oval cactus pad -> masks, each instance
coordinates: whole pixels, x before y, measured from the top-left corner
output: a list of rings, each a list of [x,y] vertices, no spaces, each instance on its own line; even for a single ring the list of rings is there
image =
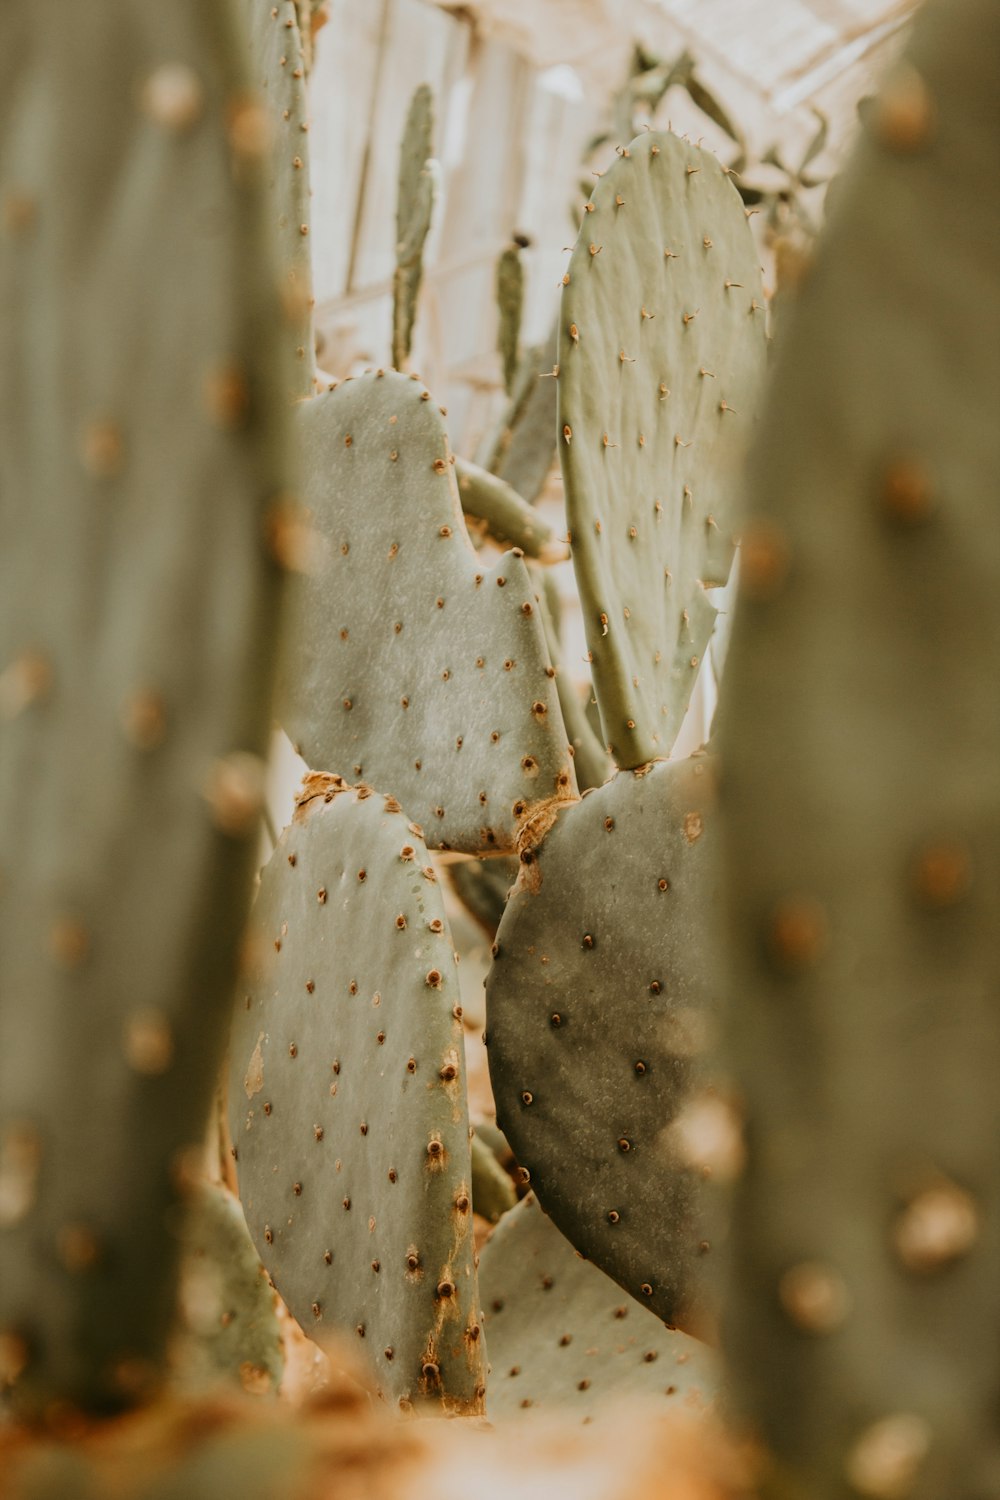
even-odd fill
[[[700,1176],[678,1149],[670,1125],[689,1096],[710,1026],[705,945],[706,913],[714,897],[709,826],[710,761],[700,756],[688,761],[656,763],[644,774],[621,773],[562,814],[533,856],[529,878],[510,894],[497,934],[496,959],[487,982],[488,1051],[498,1121],[546,1210],[577,1249],[667,1322],[689,1327],[699,1313],[695,1271],[705,1251],[696,1191]]]
[[[631,768],[668,753],[684,715],[716,614],[704,588],[726,583],[731,566],[739,465],[760,393],[766,360],[765,308],[758,258],[739,195],[714,156],[668,133],[650,133],[632,142],[599,181],[586,211],[562,295],[559,353],[559,444],[573,557],[605,737],[618,763]]]
[[[630,1397],[664,1401],[665,1406],[700,1409],[712,1404],[717,1378],[714,1353],[706,1345],[676,1329],[667,1329],[657,1317],[623,1296],[619,1287],[593,1264],[580,1257],[539,1206],[531,1194],[503,1217],[482,1251],[479,1272],[491,1364],[489,1414],[493,1421],[534,1410],[551,1413],[554,1406],[570,1410],[583,1423],[602,1411],[609,1400]]]
[[[309,776],[295,815],[263,873],[252,922],[251,979],[237,1005],[231,1045],[229,1105],[243,1207],[259,1253],[285,1302],[305,1330],[316,1337],[331,1326],[363,1341],[381,1390],[405,1406],[426,1397],[453,1410],[480,1411],[483,1397],[483,1360],[473,1264],[470,1150],[458,981],[441,895],[423,840],[393,800],[326,776]]]
[[[394,372],[353,379],[301,406],[305,497],[318,537],[316,573],[300,578],[284,676],[282,721],[311,767],[367,781],[394,795],[423,827],[428,845],[474,853],[512,848],[520,825],[539,801],[575,794],[569,750],[534,590],[522,556],[509,552],[487,571],[468,542],[441,413],[419,382]]]

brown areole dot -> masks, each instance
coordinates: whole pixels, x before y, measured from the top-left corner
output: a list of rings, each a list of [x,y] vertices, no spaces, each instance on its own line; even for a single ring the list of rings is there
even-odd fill
[[[932,908],[946,908],[957,904],[967,894],[972,882],[972,862],[968,847],[954,838],[944,838],[939,841],[927,844],[920,850],[914,863],[913,874],[914,892],[921,903]]]
[[[828,939],[828,927],[825,911],[816,899],[807,895],[788,896],[774,906],[768,920],[767,929],[768,945],[773,958],[781,968],[791,973],[802,973],[817,964],[825,949]]]

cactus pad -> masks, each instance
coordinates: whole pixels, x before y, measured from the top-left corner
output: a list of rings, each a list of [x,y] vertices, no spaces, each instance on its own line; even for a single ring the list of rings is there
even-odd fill
[[[422,83],[413,93],[401,140],[396,219],[396,265],[394,270],[392,356],[397,370],[404,367],[410,352],[420,286],[423,274],[423,249],[431,224],[438,183],[438,165],[433,160],[433,93],[428,85]]]
[[[455,470],[463,512],[466,517],[481,522],[489,536],[502,545],[519,547],[527,556],[549,563],[563,561],[569,557],[568,548],[554,540],[552,531],[539,512],[526,502],[508,483],[473,463],[456,457]]]
[[[485,439],[476,456],[480,464],[504,480],[528,503],[534,503],[543,489],[555,457],[557,424],[557,390],[553,372],[556,365],[558,344],[557,329],[553,330],[545,344],[528,349],[521,358],[510,396],[498,423]]]
[[[215,1182],[198,1182],[189,1193],[181,1236],[183,1245],[179,1299],[179,1324],[170,1353],[175,1387],[189,1392],[208,1389],[225,1379],[257,1396],[276,1392],[282,1378],[284,1359],[274,1294],[248,1232],[239,1200]]]
[[[562,658],[561,623],[561,601],[551,573],[545,571],[540,577],[539,602],[550,657],[556,672],[556,684],[564,724],[573,754],[574,770],[578,787],[582,792],[604,783],[614,772],[615,767],[590,718],[587,707],[592,691],[589,676],[584,684],[579,685],[569,676]]]
[[[508,552],[487,572],[468,543],[441,415],[420,383],[392,371],[351,380],[299,408],[306,465],[304,494],[323,548],[318,575],[297,580],[296,608],[285,666],[284,725],[310,766],[372,783],[396,796],[423,829],[429,845],[473,853],[510,848],[535,803],[574,794],[571,761],[532,583],[522,557]]]
[[[512,1178],[500,1163],[489,1145],[474,1134],[471,1142],[472,1154],[472,1187],[473,1205],[475,1212],[495,1224],[503,1214],[512,1209],[517,1200]]]
[[[916,21],[908,49],[867,113],[866,138],[843,177],[819,254],[788,315],[753,473],[725,703],[723,787],[731,924],[731,1061],[745,1102],[748,1149],[732,1234],[733,1278],[725,1332],[741,1406],[775,1456],[775,1490],[796,1500],[899,1495],[915,1500],[1000,1494],[997,1422],[1000,1216],[996,895],[1000,882],[1000,700],[992,687],[1000,661],[1000,563],[995,494],[1000,461],[1000,287],[995,273],[1000,221],[1000,162],[996,153],[1000,9],[990,0],[937,0]]]
[[[21,1371],[13,1399],[28,1411],[67,1401],[95,1409],[129,1404],[155,1385],[171,1320],[177,1248],[163,1226],[182,1188],[185,1149],[201,1141],[224,1034],[255,849],[280,573],[264,542],[273,499],[288,488],[280,375],[281,315],[263,235],[255,140],[234,129],[249,98],[244,43],[223,9],[191,0],[154,7],[95,2],[61,12],[56,25],[27,25],[7,6],[0,20],[0,57],[13,66],[0,123],[0,177],[5,182],[6,226],[0,237],[3,441],[0,451],[0,1080],[0,1335]]]
[[[655,1315],[622,1296],[621,1289],[595,1266],[580,1257],[530,1195],[503,1217],[481,1252],[479,1276],[491,1365],[488,1411],[494,1421],[535,1410],[551,1415],[553,1408],[564,1408],[584,1422],[605,1409],[608,1402],[625,1398],[663,1399],[668,1406],[707,1407],[712,1403],[718,1376],[712,1351],[698,1340],[665,1326]]]
[[[757,404],[766,358],[764,301],[757,255],[738,193],[714,156],[669,134],[652,132],[632,142],[599,181],[588,206],[562,294],[559,347],[559,446],[573,556],[605,739],[619,765],[633,767],[668,753],[684,715],[716,615],[704,588],[726,583],[733,554],[738,466]]]
[[[311,203],[305,52],[295,0],[244,0],[249,18],[252,71],[266,112],[269,140],[270,219],[275,227],[279,258],[280,281],[293,360],[289,360],[289,396],[298,399],[313,394],[316,364],[314,346],[310,231]],[[262,129],[247,110],[244,115],[247,131]]]
[[[502,363],[504,387],[508,397],[512,394],[519,363],[519,346],[524,294],[524,270],[521,254],[521,244],[515,241],[505,248],[498,259],[496,271],[496,298],[498,314],[498,350]]]
[[[406,1406],[425,1398],[451,1410],[475,1411],[483,1404],[483,1362],[473,1261],[469,1130],[457,974],[441,896],[423,841],[393,800],[326,776],[307,776],[298,809],[263,873],[253,917],[255,967],[234,1015],[229,1090],[230,1120],[245,1214],[259,1253],[291,1312],[310,1335],[346,1330],[371,1360],[381,1391]]]
[[[519,866],[515,856],[498,858],[449,861],[445,872],[449,884],[466,909],[492,941],[503,912],[509,890],[517,877]]]
[[[669,1127],[689,1096],[710,1025],[705,928],[714,893],[710,800],[711,762],[700,756],[684,762],[655,763],[645,774],[622,773],[559,815],[510,896],[497,933],[494,964],[487,982],[488,1053],[498,1121],[546,1210],[577,1249],[667,1322],[697,1327],[702,1301],[696,1271],[706,1250],[697,1197],[698,1173],[686,1162]]]

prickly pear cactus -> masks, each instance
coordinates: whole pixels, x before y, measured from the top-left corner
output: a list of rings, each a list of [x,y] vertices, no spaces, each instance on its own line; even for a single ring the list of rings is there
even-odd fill
[[[578,788],[583,792],[601,784],[613,774],[615,767],[589,718],[585,701],[592,692],[589,675],[585,684],[578,686],[567,670],[563,658],[561,636],[561,600],[551,575],[547,572],[542,575],[538,598],[550,656],[556,673],[556,685],[564,724],[573,754],[573,764]]]
[[[915,1500],[1000,1494],[997,1422],[1000,1219],[996,901],[1000,872],[1000,702],[992,687],[1000,661],[1000,566],[995,491],[1000,462],[1000,298],[995,261],[1000,225],[998,74],[1000,11],[991,0],[937,0],[917,21],[908,50],[869,111],[865,140],[842,182],[818,259],[790,311],[752,477],[753,516],[746,530],[722,744],[733,964],[730,980],[733,1067],[746,1104],[748,1152],[732,1236],[732,1288],[725,1332],[742,1406],[774,1455],[774,1495],[815,1500],[900,1496]]]
[[[623,1398],[662,1399],[665,1406],[701,1409],[713,1404],[718,1376],[713,1351],[697,1340],[665,1326],[657,1317],[623,1296],[619,1287],[595,1266],[579,1256],[530,1194],[505,1216],[481,1252],[479,1275],[491,1364],[488,1412],[493,1421],[533,1411],[551,1416],[554,1408],[564,1408],[583,1423]]]
[[[241,1206],[232,1193],[214,1182],[199,1182],[189,1194],[181,1234],[183,1246],[178,1299],[178,1323],[171,1349],[174,1388],[190,1392],[205,1391],[225,1380],[255,1395],[275,1394],[282,1378],[284,1361],[274,1293],[248,1233]]]
[[[521,359],[508,402],[494,430],[490,432],[477,452],[478,463],[504,480],[529,504],[534,503],[542,491],[555,458],[557,410],[557,392],[554,374],[558,355],[557,332],[555,328],[546,344],[527,350]]]
[[[516,241],[505,248],[498,259],[496,273],[496,297],[498,316],[498,350],[502,362],[504,386],[508,397],[512,394],[519,363],[519,344],[524,292],[524,271],[521,256],[522,244]]]
[[[438,169],[433,157],[433,94],[428,84],[420,84],[412,97],[401,141],[396,220],[396,262],[393,285],[393,324],[392,347],[393,363],[397,369],[403,369],[410,353],[419,292],[423,274],[423,249],[430,228],[438,185]]]
[[[315,1434],[298,1430],[288,1423],[260,1426],[260,1405],[251,1413],[217,1402],[212,1406],[200,1403],[163,1410],[158,1406],[124,1424],[108,1424],[72,1441],[44,1437],[31,1447],[14,1447],[9,1470],[5,1470],[5,1500],[94,1500],[113,1493],[117,1500],[215,1500],[219,1495],[237,1493],[246,1500],[304,1500],[316,1496],[317,1470],[323,1468],[323,1446]]]
[[[594,189],[569,266],[560,312],[558,441],[573,556],[605,740],[619,765],[631,768],[668,753],[686,710],[716,613],[704,589],[726,583],[733,555],[739,465],[757,406],[766,358],[765,309],[757,255],[738,193],[714,156],[667,133],[650,132],[625,147]]]
[[[482,523],[489,536],[502,545],[519,547],[528,557],[550,563],[567,560],[569,553],[565,546],[555,541],[551,527],[509,484],[471,462],[455,457],[455,471],[463,512],[469,518]]]
[[[307,63],[296,0],[244,0],[249,22],[252,73],[264,109],[242,113],[234,127],[256,132],[262,143],[266,140],[269,160],[270,218],[275,227],[280,261],[280,283],[292,356],[289,362],[289,396],[295,399],[309,397],[314,392],[316,367],[314,347],[312,281],[309,236],[311,212],[308,127],[309,121],[306,87]]]
[[[515,856],[501,858],[458,860],[450,861],[445,869],[448,883],[470,914],[492,941],[502,915],[508,892],[517,876],[519,865]]]
[[[480,1138],[478,1134],[474,1134],[471,1143],[472,1198],[475,1212],[495,1224],[502,1215],[514,1207],[517,1200],[512,1178],[500,1163],[490,1146]]]
[[[420,383],[392,371],[354,379],[299,408],[305,461],[304,495],[322,546],[318,573],[297,581],[284,675],[283,720],[294,743],[312,767],[367,781],[398,797],[431,846],[473,852],[508,849],[537,804],[574,794],[571,762],[532,584],[521,556],[508,553],[486,571],[468,543],[441,415]]]
[[[288,487],[281,398],[280,315],[263,235],[256,132],[241,129],[248,100],[244,50],[225,9],[188,1],[151,9],[98,0],[60,13],[57,26],[28,25],[8,7],[0,19],[0,57],[17,60],[0,119],[0,175],[5,183],[6,224],[0,239],[0,316],[4,329],[0,503],[0,1025],[0,1344],[15,1403],[30,1413],[60,1402],[105,1409],[141,1398],[155,1382],[170,1325],[177,1247],[164,1228],[184,1189],[184,1151],[201,1139],[222,1045],[257,832],[280,573],[264,542],[273,499]]]
[[[440,892],[421,835],[392,799],[316,774],[307,778],[295,816],[263,873],[253,916],[254,966],[234,1016],[229,1087],[230,1127],[237,1154],[241,1201],[259,1253],[291,1312],[313,1337],[344,1330],[362,1342],[382,1392],[407,1407],[423,1399],[457,1412],[482,1409],[484,1368],[473,1260],[469,1129],[458,980]]]
[[[700,1059],[710,1035],[713,1008],[706,947],[707,913],[713,901],[711,763],[701,755],[689,761],[655,763],[645,774],[621,773],[564,812],[522,869],[520,885],[509,897],[494,946],[495,961],[487,981],[487,1042],[498,1121],[547,1212],[576,1248],[665,1321],[696,1330],[705,1318],[700,1269],[709,1249],[696,1191],[704,1162],[681,1115],[694,1102]]]

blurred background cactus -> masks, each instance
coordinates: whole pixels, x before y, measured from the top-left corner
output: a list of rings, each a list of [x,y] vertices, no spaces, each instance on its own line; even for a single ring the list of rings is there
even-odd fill
[[[990,260],[996,240],[997,10],[988,0],[928,0],[909,35],[910,4],[747,6],[745,21],[719,0],[573,4],[241,0],[136,17],[123,0],[98,0],[64,26],[0,20],[3,367],[0,668],[0,1494],[28,1497],[467,1494],[487,1484],[678,1500],[997,1500],[995,1204],[987,1071],[996,1053],[989,912],[997,887],[996,716],[979,686],[997,569],[987,506],[999,463],[1000,311]]]

